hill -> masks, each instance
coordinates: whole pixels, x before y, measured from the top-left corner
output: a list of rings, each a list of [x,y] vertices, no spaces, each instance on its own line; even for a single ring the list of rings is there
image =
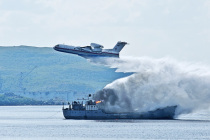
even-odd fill
[[[54,100],[61,101],[72,100],[75,98],[80,97],[86,95],[90,93],[94,93],[102,88],[107,84],[119,78],[124,77],[129,75],[129,73],[116,73],[114,69],[99,65],[94,65],[90,63],[85,59],[81,57],[74,55],[57,52],[51,48],[47,47],[43,47],[19,46],[13,47],[0,47],[0,94],[11,93],[36,100],[43,101]]]

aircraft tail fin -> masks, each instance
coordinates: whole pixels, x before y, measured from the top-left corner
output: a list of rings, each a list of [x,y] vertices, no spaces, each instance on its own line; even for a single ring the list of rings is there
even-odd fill
[[[121,51],[126,44],[127,44],[129,43],[125,42],[118,41],[114,48],[113,49],[114,51],[119,52]]]

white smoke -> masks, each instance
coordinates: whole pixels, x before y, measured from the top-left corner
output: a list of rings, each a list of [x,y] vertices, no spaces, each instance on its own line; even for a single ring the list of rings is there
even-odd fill
[[[210,107],[210,69],[202,64],[189,63],[185,62],[178,62],[169,58],[155,59],[150,58],[146,57],[141,58],[135,58],[113,59],[104,59],[100,61],[96,61],[92,60],[92,62],[96,62],[107,65],[113,68],[117,68],[116,72],[117,71],[122,72],[134,72],[134,74],[124,78],[119,79],[109,84],[102,90],[96,93],[95,98],[98,100],[103,100],[109,110],[116,111],[135,111],[137,110],[141,112],[144,111],[148,111],[164,107],[177,105],[178,107],[176,112],[177,114],[188,113],[200,109],[206,109]]]

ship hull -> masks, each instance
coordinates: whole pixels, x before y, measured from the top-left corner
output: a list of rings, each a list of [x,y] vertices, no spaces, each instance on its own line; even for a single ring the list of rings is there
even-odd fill
[[[160,108],[162,109],[157,109],[153,111],[137,113],[138,112],[120,113],[107,113],[102,110],[73,110],[63,109],[63,114],[66,119],[84,119],[93,120],[97,120],[120,119],[174,119],[175,113],[175,109],[176,111],[177,106],[169,106],[171,107]]]

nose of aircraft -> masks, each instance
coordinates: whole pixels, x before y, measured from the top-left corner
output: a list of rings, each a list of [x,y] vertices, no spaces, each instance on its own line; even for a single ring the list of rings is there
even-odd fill
[[[59,47],[59,45],[57,45],[52,48],[55,50],[57,50]]]

